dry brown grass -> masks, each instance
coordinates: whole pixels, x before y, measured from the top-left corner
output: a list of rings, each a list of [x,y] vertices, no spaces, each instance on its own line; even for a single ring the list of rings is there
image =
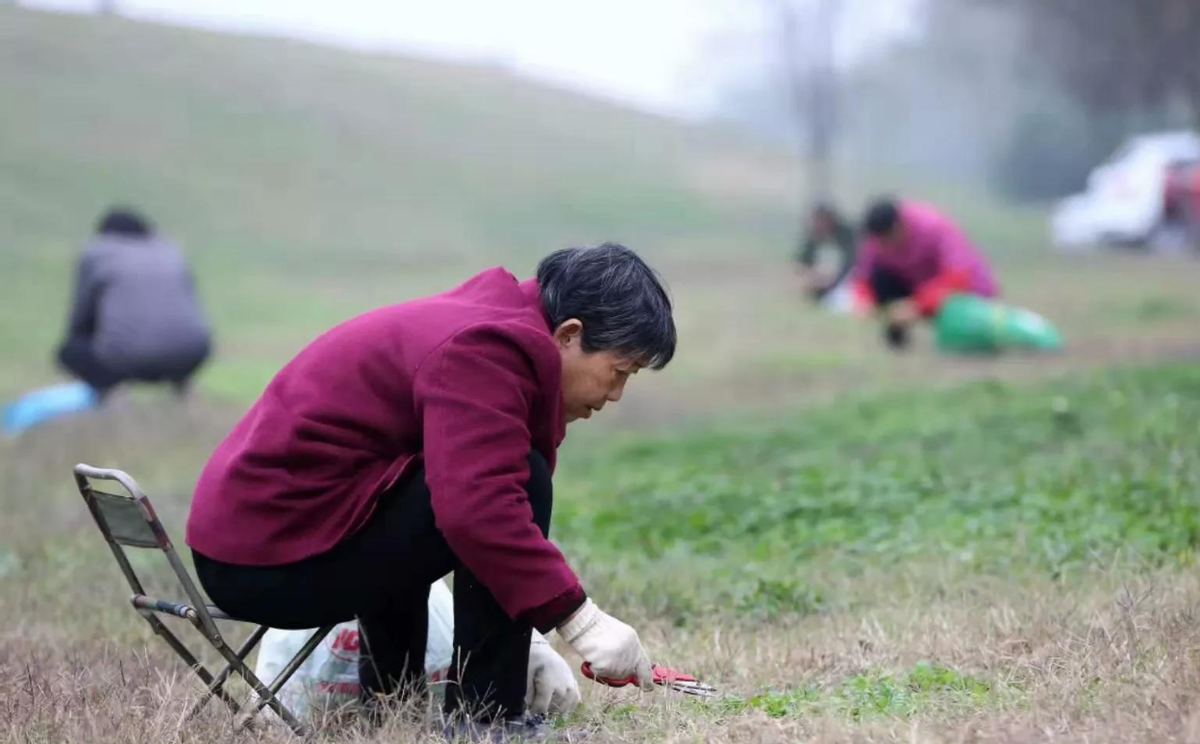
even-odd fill
[[[1062,582],[938,577],[936,571],[868,576],[846,586],[855,596],[854,609],[767,624],[751,623],[678,629],[651,624],[643,634],[662,659],[697,670],[735,697],[812,686],[833,698],[840,685],[856,675],[900,674],[924,659],[989,682],[992,693],[970,701],[935,691],[917,701],[913,710],[891,710],[856,718],[834,704],[817,703],[812,709],[773,719],[761,710],[714,703],[702,704],[666,691],[647,695],[584,684],[585,704],[564,732],[596,743],[633,741],[828,742],[1129,742],[1200,741],[1200,579],[1187,570],[1130,571],[1128,567],[1087,574]],[[199,684],[148,637],[144,644],[116,645],[98,638],[74,644],[48,643],[48,633],[34,641],[6,631],[0,638],[0,737],[11,742],[90,741],[217,742],[231,739],[230,718],[215,705],[191,725],[181,719]],[[418,726],[401,717],[377,729],[347,723],[322,727],[319,740],[346,743],[436,741],[433,724]],[[290,733],[262,726],[241,741],[289,741]]]

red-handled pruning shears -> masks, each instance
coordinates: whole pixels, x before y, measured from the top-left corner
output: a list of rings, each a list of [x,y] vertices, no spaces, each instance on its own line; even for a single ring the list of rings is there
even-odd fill
[[[694,676],[666,667],[656,664],[652,666],[653,683],[681,693],[702,697],[714,697],[718,694],[715,687],[701,682]],[[611,687],[622,687],[639,682],[635,674],[619,679],[606,678],[596,675],[588,662],[584,662],[581,668],[582,673],[588,678]]]

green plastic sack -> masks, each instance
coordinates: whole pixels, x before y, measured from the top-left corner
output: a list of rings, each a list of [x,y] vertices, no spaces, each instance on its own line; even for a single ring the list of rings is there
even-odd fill
[[[1030,349],[1042,351],[1058,351],[1064,346],[1060,334],[1050,322],[1034,312],[970,294],[956,294],[946,298],[935,320],[935,337],[938,348],[944,351],[962,353],[996,352],[1008,349]]]

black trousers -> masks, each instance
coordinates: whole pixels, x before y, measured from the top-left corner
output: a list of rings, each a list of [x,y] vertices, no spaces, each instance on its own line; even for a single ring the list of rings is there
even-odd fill
[[[151,368],[134,371],[117,369],[101,360],[95,352],[92,339],[84,337],[72,337],[67,339],[59,349],[57,355],[59,363],[65,370],[103,395],[117,385],[125,381],[136,380],[155,382],[169,382],[182,392],[190,379],[206,360],[211,350],[207,344],[190,353],[163,360]]]
[[[869,285],[879,308],[885,308],[892,303],[913,297],[916,293],[913,284],[903,277],[881,266],[875,266],[869,279]],[[909,343],[909,330],[903,326],[889,323],[884,327],[884,340],[894,350],[904,349]]]
[[[915,287],[906,279],[893,271],[877,265],[873,270],[869,280],[870,288],[878,306],[883,307],[897,301],[913,297],[915,293]]]
[[[523,714],[531,625],[511,620],[484,586],[461,564],[436,527],[423,470],[384,495],[366,527],[327,553],[284,566],[250,567],[219,562],[192,551],[199,581],[215,604],[232,615],[273,627],[299,629],[358,619],[364,649],[359,676],[366,696],[424,689],[424,655],[428,629],[427,603],[431,583],[454,571],[454,655],[445,702],[447,714],[463,713],[484,720]],[[529,454],[530,478],[526,488],[536,524],[548,536],[552,507],[551,475],[546,460],[536,452]]]

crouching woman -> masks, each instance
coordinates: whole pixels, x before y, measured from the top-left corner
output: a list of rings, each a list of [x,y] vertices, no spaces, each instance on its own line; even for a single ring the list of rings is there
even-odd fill
[[[661,369],[673,358],[676,342],[671,302],[658,275],[626,247],[609,244],[594,248],[560,250],[540,261],[535,278],[521,281],[502,268],[487,270],[448,292],[375,310],[337,326],[315,340],[280,371],[207,462],[195,489],[186,535],[201,583],[216,605],[234,616],[280,628],[309,628],[357,618],[367,649],[359,676],[369,696],[421,690],[430,584],[454,572],[456,658],[444,706],[456,718],[525,731],[527,700],[535,713],[569,709],[579,699],[573,674],[546,643],[531,644],[531,630],[554,631],[600,675],[617,678],[635,675],[648,687],[651,666],[635,629],[601,611],[589,598],[559,549],[549,539],[556,451],[569,423],[587,419],[621,398],[628,380],[642,369]]]

